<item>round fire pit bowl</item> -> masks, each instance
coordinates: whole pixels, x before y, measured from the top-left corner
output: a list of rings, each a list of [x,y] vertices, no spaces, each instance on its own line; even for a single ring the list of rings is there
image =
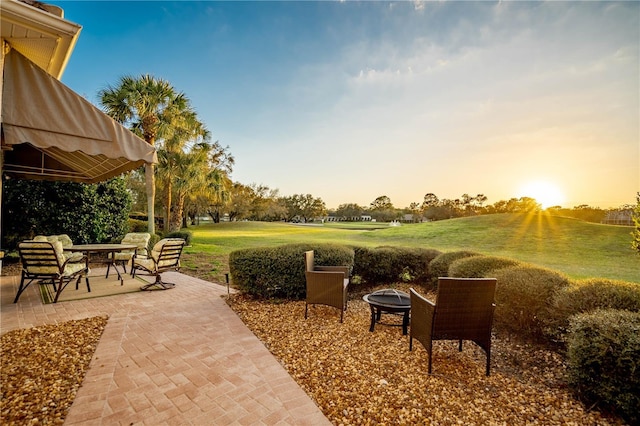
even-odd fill
[[[381,315],[383,312],[396,314],[403,313],[403,318],[402,324],[403,336],[407,334],[409,322],[409,314],[411,306],[410,299],[410,295],[404,292],[394,289],[382,289],[363,296],[363,300],[369,304],[371,311],[371,317],[370,332],[373,332],[376,322],[380,323]]]

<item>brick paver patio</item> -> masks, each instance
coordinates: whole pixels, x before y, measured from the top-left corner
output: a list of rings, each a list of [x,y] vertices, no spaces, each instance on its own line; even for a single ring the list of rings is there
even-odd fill
[[[65,421],[65,425],[153,425],[164,424],[187,425],[331,425],[326,417],[279,363],[227,305],[221,297],[227,291],[226,287],[174,272],[163,273],[164,280],[176,283],[176,288],[166,291],[143,292],[43,305],[34,284],[25,291],[17,304],[12,304],[20,277],[0,277],[0,328],[2,333],[11,330],[108,314],[109,320],[84,381]],[[73,291],[71,286],[64,291]]]

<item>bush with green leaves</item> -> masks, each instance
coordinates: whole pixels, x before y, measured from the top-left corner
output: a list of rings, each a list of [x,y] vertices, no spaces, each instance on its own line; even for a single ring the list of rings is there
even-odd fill
[[[157,234],[151,234],[150,239],[150,240],[147,247],[148,247],[150,253],[151,250],[155,245],[157,243],[163,238],[161,235]],[[146,231],[147,230],[143,231],[146,232]]]
[[[455,261],[463,258],[482,255],[480,253],[469,251],[454,251],[452,252],[446,252],[439,255],[429,263],[429,270],[430,280],[434,289],[437,287],[438,277],[444,277],[448,276],[450,265]]]
[[[526,265],[520,265],[496,270],[491,273],[497,280],[495,321],[498,326],[525,334],[540,336],[550,315],[549,308],[556,294],[569,285],[569,279],[565,275],[549,269]]]
[[[289,244],[280,246],[243,249],[231,252],[229,256],[229,269],[234,285],[249,294],[262,298],[277,297],[296,299],[303,298],[306,293],[306,287],[304,257],[304,251],[314,250],[314,260],[316,265],[348,266],[353,269],[354,257],[354,252],[352,248],[346,246],[333,244]]]
[[[381,284],[399,282],[408,282],[425,283],[429,278],[429,263],[442,252],[433,249],[387,246],[373,248],[356,248],[355,253],[355,261],[354,274],[359,276],[368,284]]]
[[[573,316],[571,321],[567,355],[569,384],[589,403],[601,403],[608,408],[612,408],[631,424],[640,424],[640,313],[611,309],[603,310],[599,309],[594,311]]]
[[[135,219],[129,218],[128,222],[129,228],[129,232],[140,233],[148,232],[148,222],[146,221]]]
[[[466,278],[476,278],[489,277],[495,271],[505,268],[519,265],[521,263],[513,259],[494,256],[485,256],[481,255],[461,258],[452,262],[449,268],[448,276]]]
[[[187,230],[180,230],[182,231],[177,231],[171,232],[165,235],[164,238],[177,238],[184,239],[185,241],[185,245],[191,245],[192,237],[192,232]]]
[[[562,341],[567,332],[570,317],[579,313],[583,313],[599,309],[609,309],[626,310],[634,312],[640,312],[640,285],[624,281],[596,278],[576,281],[572,281],[569,285],[558,292],[552,303],[549,311],[550,315],[547,320],[546,332],[550,337]]]
[[[14,249],[20,241],[32,238],[37,235],[48,235],[67,234],[76,243],[100,243],[120,240],[128,231],[128,214],[131,208],[131,197],[123,178],[115,178],[98,184],[86,184],[70,182],[59,182],[12,179],[3,182],[2,214],[2,246],[9,250]]]

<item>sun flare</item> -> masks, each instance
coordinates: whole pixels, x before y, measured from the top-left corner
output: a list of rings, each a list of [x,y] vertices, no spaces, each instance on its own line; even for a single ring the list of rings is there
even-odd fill
[[[534,199],[545,209],[552,206],[561,205],[565,201],[565,197],[561,189],[556,184],[546,181],[532,181],[522,186],[519,192],[521,197],[529,197]]]

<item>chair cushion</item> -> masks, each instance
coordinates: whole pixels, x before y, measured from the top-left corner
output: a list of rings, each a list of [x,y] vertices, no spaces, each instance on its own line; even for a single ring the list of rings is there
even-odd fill
[[[125,250],[111,254],[109,254],[109,258],[112,258],[116,261],[129,261],[135,253],[139,256],[147,256],[148,254],[147,247],[151,237],[149,233],[127,233],[121,241],[121,244],[132,244],[137,246],[137,250]]]
[[[56,241],[51,243],[54,249],[58,264],[54,264],[52,260],[51,266],[34,266],[27,269],[28,272],[34,274],[58,274],[60,271],[60,267],[65,261],[65,257],[63,253],[63,249],[61,241]],[[37,242],[41,242],[44,244],[34,244],[33,247],[36,248],[47,248],[51,246],[41,239]],[[81,263],[80,266],[84,267],[84,264]],[[36,241],[35,239],[32,241]]]
[[[135,260],[135,264],[138,264],[151,271],[155,271],[159,268],[178,266],[180,265],[179,258],[177,262],[173,259],[165,260],[160,261],[156,267],[156,263],[160,255],[163,246],[169,242],[177,241],[180,242],[184,242],[184,240],[179,238],[166,238],[157,242],[152,249],[150,257],[140,257],[136,256]]]
[[[147,247],[151,238],[149,233],[127,233],[120,243],[125,244],[135,244],[137,247],[137,255],[147,255]],[[126,253],[124,251],[120,253]],[[118,256],[115,257],[118,259]],[[133,251],[130,252],[133,253]]]
[[[57,241],[61,242],[63,247],[65,248],[69,247],[73,245],[73,243],[70,237],[66,234],[61,234],[59,235],[51,235],[49,236],[39,235],[34,238],[33,241],[44,241],[53,242]]]
[[[68,262],[65,266],[63,273],[63,275],[68,276],[72,275],[84,269],[85,269],[85,265],[83,262],[79,263]]]
[[[146,257],[136,257],[134,263],[135,265],[139,265],[150,271],[155,271],[155,263],[154,259]]]
[[[67,234],[59,234],[61,235],[56,235],[48,236],[47,239],[51,242],[56,241],[60,241],[62,244],[63,248],[71,247],[73,245],[73,241],[71,239]]]
[[[70,263],[78,262],[84,259],[84,255],[82,252],[70,252],[72,253],[64,254],[66,260]]]
[[[166,238],[157,242],[154,246],[152,250],[159,253],[164,245],[165,244],[168,242],[175,241],[185,241],[179,238]]]
[[[119,261],[119,260],[126,261],[130,260],[133,256],[134,255],[134,251],[126,250],[121,251],[123,252],[119,252],[113,253],[113,256],[114,260]],[[110,252],[110,256],[111,258],[111,254]]]
[[[33,241],[43,241],[54,243],[59,241],[62,245],[63,249],[72,246],[73,242],[67,234],[62,234],[58,235],[53,235],[49,236],[39,235],[34,237]],[[70,262],[77,262],[83,259],[84,254],[81,252],[68,252],[65,254],[63,250],[63,255],[65,256],[65,260],[67,260]]]

